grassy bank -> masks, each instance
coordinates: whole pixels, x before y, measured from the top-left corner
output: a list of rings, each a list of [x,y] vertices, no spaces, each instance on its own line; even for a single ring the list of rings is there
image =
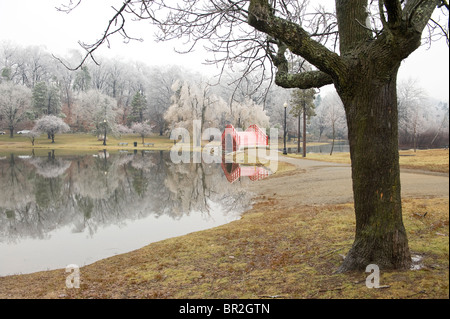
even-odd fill
[[[169,150],[173,145],[173,141],[166,137],[162,136],[152,136],[145,139],[145,143],[154,143],[154,145],[149,147],[144,147],[142,144],[142,140],[140,137],[131,135],[124,136],[119,139],[112,137],[108,137],[107,146],[103,146],[103,141],[98,141],[97,137],[90,134],[61,134],[55,136],[55,143],[52,143],[46,136],[42,136],[36,139],[34,148],[29,138],[19,135],[17,135],[12,139],[7,136],[0,136],[0,151],[8,151],[12,150],[16,151],[28,151],[34,149],[35,151],[44,150],[58,150],[62,151],[67,150],[72,152],[89,151],[97,151],[105,149],[109,151],[130,150]],[[118,143],[128,143],[128,146],[122,146]],[[138,146],[135,148],[133,144],[134,142],[138,142]]]
[[[430,150],[418,150],[415,152],[412,150],[400,151],[400,164],[401,168],[426,170],[436,172],[449,173],[449,150],[441,149],[434,149]],[[349,153],[335,153],[331,156],[328,154],[308,153],[306,159],[316,160],[336,163],[349,164],[351,163]],[[288,157],[301,158],[303,157],[297,154],[289,154]]]
[[[65,289],[66,272],[60,270],[0,278],[0,298],[322,298],[449,298],[448,198],[408,199],[404,201],[404,217],[412,253],[420,258],[420,270],[402,271],[382,271],[380,280],[385,289],[368,289],[365,285],[366,273],[332,274],[342,261],[342,255],[348,251],[352,243],[354,231],[354,215],[352,205],[285,207],[274,198],[262,196],[256,206],[239,220],[220,227],[158,242],[129,253],[109,258],[81,268],[81,289]]]

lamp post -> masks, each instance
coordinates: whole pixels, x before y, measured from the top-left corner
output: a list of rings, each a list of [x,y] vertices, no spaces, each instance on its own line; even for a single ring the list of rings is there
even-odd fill
[[[286,142],[286,136],[287,132],[286,128],[287,124],[287,110],[288,104],[286,101],[284,104],[284,144],[283,155],[287,155]]]
[[[106,146],[107,130],[107,123],[106,118],[103,123],[104,125],[104,134],[103,145]]]

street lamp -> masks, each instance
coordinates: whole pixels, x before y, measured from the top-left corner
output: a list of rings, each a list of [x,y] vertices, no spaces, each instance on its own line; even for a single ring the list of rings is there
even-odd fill
[[[287,155],[286,144],[286,136],[287,132],[286,128],[287,124],[287,110],[288,104],[286,101],[284,104],[284,144],[283,155]]]

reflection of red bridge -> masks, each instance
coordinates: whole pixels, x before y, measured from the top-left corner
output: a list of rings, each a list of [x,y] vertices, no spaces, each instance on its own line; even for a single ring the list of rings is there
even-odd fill
[[[265,178],[269,176],[270,172],[265,167],[255,166],[242,166],[237,163],[226,163],[223,161],[221,165],[227,179],[230,183],[234,183],[237,180],[242,176],[247,176],[253,181],[257,181]]]
[[[252,125],[244,132],[240,132],[235,129],[232,125],[228,125],[222,135],[222,148],[227,152],[233,152],[244,148],[266,146],[268,145],[268,136],[256,125]]]

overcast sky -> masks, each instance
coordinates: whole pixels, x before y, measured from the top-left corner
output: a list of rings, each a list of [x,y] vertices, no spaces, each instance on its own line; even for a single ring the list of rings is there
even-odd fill
[[[59,12],[54,8],[70,0],[0,0],[0,41],[9,40],[22,46],[33,45],[43,45],[52,53],[56,55],[64,55],[70,49],[79,49],[78,40],[88,43],[92,43],[100,37],[109,19],[113,16],[112,5],[120,6],[122,0],[93,0],[85,1],[75,10],[69,14]],[[181,55],[174,52],[173,48],[177,43],[154,43],[153,38],[154,31],[146,21],[134,22],[128,20],[130,37],[144,38],[144,42],[132,42],[125,45],[117,36],[113,41],[110,50],[105,46],[98,51],[97,55],[101,56],[142,61],[149,65],[157,65],[178,64],[210,73],[214,73],[215,69],[207,68],[201,64],[205,61],[205,55],[199,51],[195,54]],[[429,95],[441,100],[449,101],[449,50],[444,40],[433,44],[431,48],[423,46],[411,55],[403,64],[400,70],[399,81],[414,78]]]

